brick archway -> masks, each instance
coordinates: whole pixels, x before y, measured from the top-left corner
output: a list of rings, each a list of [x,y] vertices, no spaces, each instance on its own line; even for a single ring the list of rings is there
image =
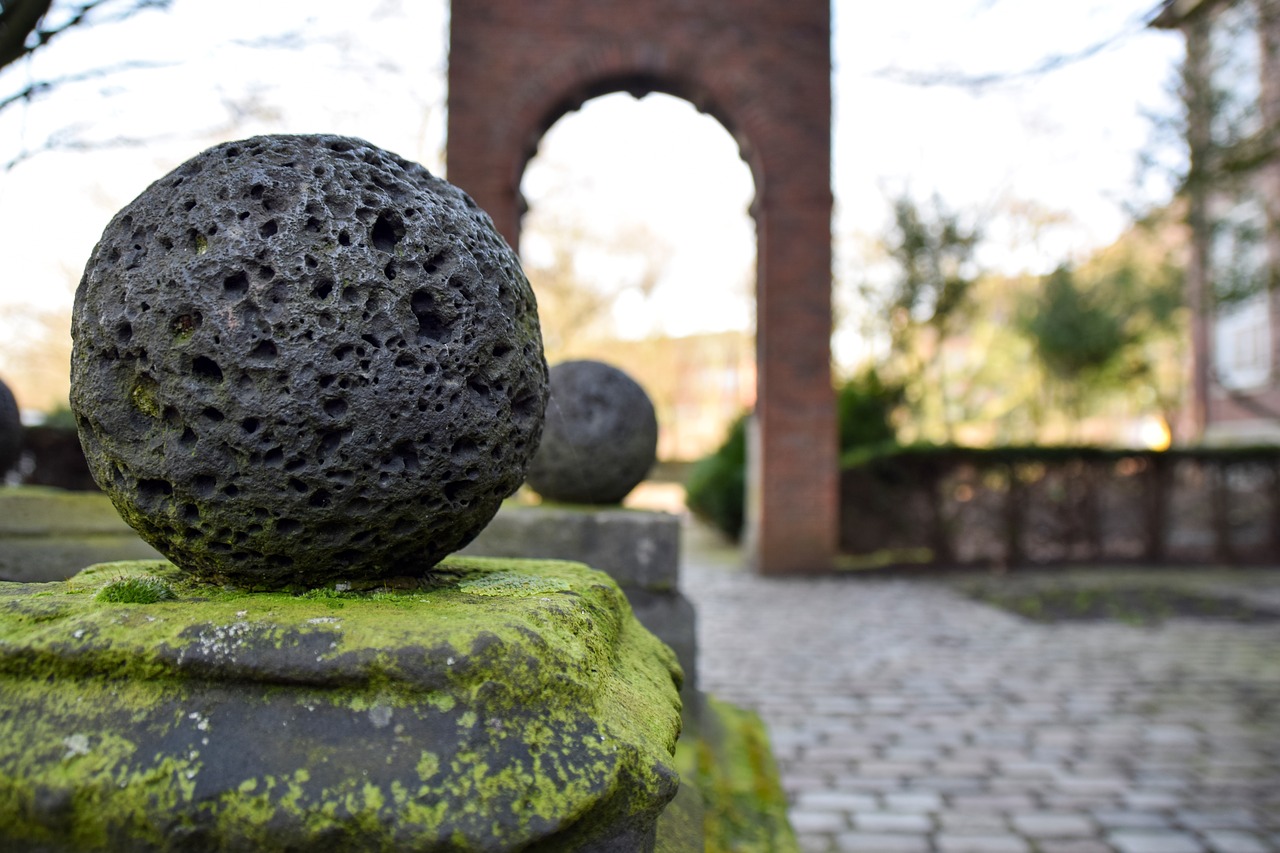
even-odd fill
[[[592,97],[620,90],[639,95],[658,90],[682,97],[718,119],[737,141],[755,179],[757,241],[758,476],[764,485],[754,506],[752,556],[759,570],[768,575],[828,571],[837,539],[837,449],[829,348],[831,325],[830,55],[829,0],[655,0],[625,3],[603,0],[467,0],[452,4],[449,74],[447,175],[488,211],[507,240],[517,246],[524,204],[519,191],[521,177],[543,134],[554,122]]]

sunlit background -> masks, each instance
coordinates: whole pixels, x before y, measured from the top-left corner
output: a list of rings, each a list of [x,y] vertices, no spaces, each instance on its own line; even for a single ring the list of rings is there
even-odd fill
[[[986,236],[976,259],[993,276],[1046,273],[1065,261],[1082,261],[1126,232],[1134,212],[1165,203],[1173,192],[1165,170],[1140,166],[1179,156],[1160,144],[1157,117],[1177,113],[1173,79],[1183,46],[1177,34],[1147,28],[1151,0],[1094,0],[1052,9],[1035,0],[915,0],[893,3],[833,2],[835,328],[836,373],[846,377],[886,348],[886,323],[869,293],[888,276],[883,241],[895,198],[908,197],[981,224]],[[176,0],[168,7],[78,28],[0,74],[0,98],[17,98],[0,112],[0,372],[31,420],[64,404],[67,390],[67,315],[82,266],[107,219],[152,181],[213,142],[267,132],[330,132],[360,136],[444,174],[448,8],[443,0],[387,0],[356,5],[325,0]],[[524,175],[522,190],[530,205],[519,250],[538,292],[550,359],[610,353],[651,367],[650,387],[691,361],[718,364],[715,405],[685,389],[651,389],[664,419],[664,456],[690,459],[715,445],[729,420],[754,399],[753,355],[755,231],[748,210],[755,188],[733,140],[715,120],[674,97],[614,95],[596,99],[553,125]],[[1147,442],[1163,426],[1147,418],[1106,438]]]

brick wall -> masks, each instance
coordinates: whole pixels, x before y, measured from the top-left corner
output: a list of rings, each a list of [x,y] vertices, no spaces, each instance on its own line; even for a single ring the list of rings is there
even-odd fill
[[[754,176],[757,193],[753,208],[758,233],[758,411],[763,481],[754,558],[761,571],[772,575],[829,570],[836,543],[838,507],[835,416],[829,366],[831,253],[830,244],[830,0],[520,0],[469,0],[452,4],[449,72],[448,177],[474,197],[513,245],[518,245],[521,212],[520,178],[543,133],[564,114],[595,96],[615,91],[668,91],[716,117],[734,137]]]

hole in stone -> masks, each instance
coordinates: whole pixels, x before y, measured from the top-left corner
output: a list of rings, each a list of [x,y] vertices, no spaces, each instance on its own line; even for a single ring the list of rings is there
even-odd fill
[[[221,411],[213,407],[207,407],[202,410],[202,415],[211,421],[218,422],[224,420],[225,416]]]
[[[331,294],[334,286],[334,282],[327,279],[320,279],[313,288],[311,292],[312,296],[319,299],[325,299]]]
[[[197,475],[192,482],[192,490],[199,496],[204,497],[208,497],[212,495],[216,487],[216,481],[214,477],[209,475]]]
[[[350,345],[343,345],[334,350],[333,357],[339,361],[343,361],[354,352],[354,347]]]
[[[400,460],[405,471],[416,471],[419,467],[419,458],[415,447],[412,442],[407,441],[403,441],[393,446],[392,452],[395,457]]]
[[[132,325],[126,321],[121,323],[117,326],[116,333],[117,340],[121,344],[127,344],[130,340],[132,336]]]
[[[221,382],[223,378],[223,374],[219,366],[211,359],[205,356],[198,356],[192,360],[192,370],[193,374],[203,379],[217,382]]]
[[[277,447],[268,450],[263,456],[263,464],[273,466],[280,465],[283,461],[283,452],[281,448]]]
[[[192,313],[182,314],[175,318],[170,325],[171,331],[175,334],[181,336],[190,334],[202,324],[202,315],[198,312],[190,312]]]
[[[236,497],[240,491],[238,487],[233,484],[230,484],[222,489],[222,493],[228,497]]]
[[[266,265],[264,265],[259,268],[259,277],[264,281],[271,281],[275,276],[275,271],[273,267]]]
[[[381,344],[375,336],[371,334],[366,333],[361,335],[361,339],[368,343],[376,349],[381,349]],[[359,354],[363,355],[363,351]]]
[[[350,246],[351,241],[349,233],[345,230],[342,230],[338,236],[338,241],[341,246],[346,247]]]
[[[443,491],[445,496],[448,501],[453,502],[457,501],[468,484],[463,481],[456,481],[445,484]]]
[[[305,459],[299,458],[294,458],[285,464],[285,471],[292,473],[306,467],[307,463]]]
[[[251,187],[250,196],[255,199],[259,199],[263,196],[265,188],[262,184],[255,184]]]
[[[310,488],[302,481],[296,478],[289,478],[288,485],[298,493],[306,493]]]
[[[257,431],[260,425],[258,418],[249,417],[242,420],[241,425],[242,430],[247,434],[251,434]]]
[[[374,248],[387,253],[392,253],[397,243],[403,238],[405,231],[404,223],[394,211],[384,211],[377,218],[373,225],[371,232],[371,240]]]
[[[293,519],[287,518],[283,518],[276,521],[276,529],[277,533],[288,535],[299,531],[302,527],[301,523]]]
[[[345,437],[349,434],[349,430],[332,430],[322,434],[319,444],[319,451],[323,456],[327,456],[337,449]]]
[[[468,438],[460,438],[455,442],[451,448],[450,453],[455,459],[459,461],[472,458],[477,452],[478,448],[476,442]]]
[[[189,212],[195,208],[197,204],[195,199],[187,199],[183,205],[184,211]]]
[[[249,281],[247,276],[242,270],[224,279],[224,291],[229,294],[236,295],[240,295],[247,292],[249,285]]]
[[[193,524],[199,521],[201,516],[198,508],[195,504],[187,503],[182,507],[182,517],[187,522]]]
[[[313,493],[308,500],[308,504],[313,507],[319,508],[328,507],[331,502],[331,495],[327,490],[321,489]]]
[[[173,486],[167,481],[160,479],[142,479],[138,481],[138,491],[139,497],[148,502],[154,501],[173,494]]]
[[[388,263],[384,269],[384,275],[389,280],[394,280],[397,276],[398,262],[394,259]]]
[[[305,230],[312,233],[319,233],[321,229],[321,222],[314,216],[307,219],[304,225]]]
[[[277,347],[273,341],[269,340],[263,340],[256,344],[252,349],[249,354],[251,358],[264,361],[274,360],[278,353]]]
[[[188,427],[184,429],[178,441],[183,445],[189,446],[195,444],[197,440],[197,437],[193,430]]]
[[[318,381],[319,387],[323,389],[330,387],[336,379],[336,376],[332,374],[327,374],[319,377]]]
[[[420,342],[425,340],[434,343],[439,343],[448,335],[449,327],[436,311],[432,294],[425,290],[418,290],[411,297],[410,307],[418,322],[418,338]]]
[[[278,233],[279,229],[278,223],[274,218],[261,225],[259,231],[261,237],[268,238],[273,236]]]

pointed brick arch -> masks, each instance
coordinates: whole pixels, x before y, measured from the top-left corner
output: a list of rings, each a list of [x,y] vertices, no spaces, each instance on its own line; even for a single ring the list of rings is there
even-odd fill
[[[757,240],[758,474],[763,484],[755,509],[753,556],[760,571],[772,575],[829,570],[837,534],[837,449],[829,348],[831,324],[830,57],[829,0],[466,0],[451,9],[447,161],[449,177],[488,211],[507,240],[517,246],[524,204],[519,191],[521,177],[543,134],[555,121],[593,97],[615,91],[643,94],[658,90],[684,98],[718,119],[737,141],[755,179]]]

